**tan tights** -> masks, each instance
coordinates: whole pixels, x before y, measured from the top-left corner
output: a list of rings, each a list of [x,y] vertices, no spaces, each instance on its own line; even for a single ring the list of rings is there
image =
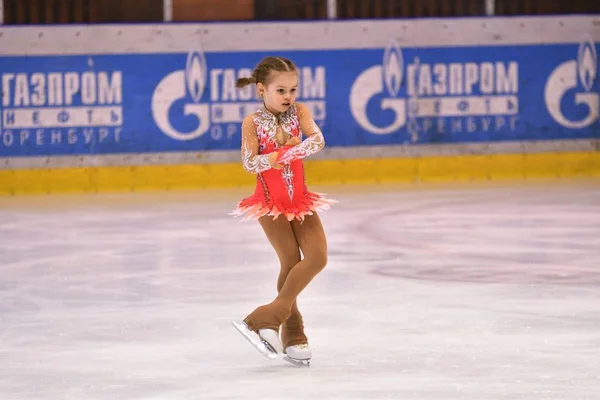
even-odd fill
[[[247,316],[245,320],[250,329],[255,331],[265,328],[277,330],[283,323],[282,340],[284,347],[308,342],[303,330],[302,316],[297,307],[296,298],[312,280],[325,266],[327,262],[327,244],[325,234],[319,217],[316,213],[306,217],[302,223],[296,220],[289,221],[281,216],[275,220],[268,216],[261,217],[259,221],[269,241],[277,253],[281,267],[277,284],[278,295],[273,302],[259,307]],[[302,260],[300,251],[304,257]]]

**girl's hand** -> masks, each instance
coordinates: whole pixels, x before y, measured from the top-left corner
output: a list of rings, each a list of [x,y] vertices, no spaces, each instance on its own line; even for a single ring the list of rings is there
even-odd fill
[[[276,161],[278,157],[279,153],[275,151],[275,152],[270,153],[268,156],[269,163],[270,163],[272,168],[277,169],[281,169],[283,166],[281,164],[277,164]]]
[[[294,136],[289,139],[288,140],[284,145],[285,146],[292,146],[292,147],[301,143],[301,141],[299,137],[296,137]]]

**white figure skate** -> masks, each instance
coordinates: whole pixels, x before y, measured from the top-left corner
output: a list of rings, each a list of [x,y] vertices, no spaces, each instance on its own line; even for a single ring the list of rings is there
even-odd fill
[[[311,350],[308,344],[299,344],[295,345],[286,347],[283,359],[297,366],[310,366],[310,360],[312,356]]]
[[[283,352],[283,348],[277,332],[271,329],[260,329],[257,333],[249,329],[249,328],[245,322],[239,322],[233,321],[232,324],[258,351],[266,357],[272,359],[276,359],[277,355]]]

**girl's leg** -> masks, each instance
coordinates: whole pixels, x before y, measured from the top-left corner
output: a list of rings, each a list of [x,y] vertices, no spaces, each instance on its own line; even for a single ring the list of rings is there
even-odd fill
[[[283,218],[268,221],[264,216],[261,220],[261,224],[270,240],[274,238],[273,240],[284,255],[293,254],[290,258],[285,258],[287,267],[287,261],[299,258],[298,246],[305,258],[294,265],[287,273],[287,278],[284,272],[280,273],[279,280],[284,282],[276,299],[271,303],[259,307],[246,317],[245,322],[252,331],[264,328],[278,330],[280,325],[290,316],[297,297],[300,293],[325,266],[327,261],[327,247],[325,235],[320,219],[317,214],[306,217],[303,223],[295,220],[290,223]],[[295,251],[291,250],[295,246]]]
[[[277,283],[277,292],[281,290],[288,275],[292,268],[301,261],[300,249],[290,222],[283,218],[279,218],[275,221],[270,217],[262,217],[259,221],[270,243],[278,256],[280,263],[280,271]],[[293,301],[290,316],[284,324],[283,336],[283,341],[284,347],[296,344],[307,343],[307,339],[304,335],[303,329],[302,318],[297,306],[297,301]],[[285,328],[292,328],[295,336],[291,338],[292,344],[286,336],[288,329]]]
[[[268,239],[275,251],[280,261],[280,271],[277,284],[278,291],[282,288],[287,276],[292,268],[301,261],[300,250],[297,242],[290,222],[286,219],[281,217],[274,220],[271,216],[265,216],[258,219]],[[273,329],[279,332],[279,327],[294,311],[298,312],[295,301],[291,306],[278,301],[273,301],[275,302],[259,307],[246,317],[245,321],[249,328],[255,331],[259,329],[266,328]]]
[[[307,219],[309,220],[301,224],[296,221],[292,222],[292,228],[297,241],[305,258],[310,257],[309,261],[318,272],[325,266],[327,259],[327,245],[322,225],[317,213]],[[284,349],[297,345],[308,344],[308,339],[304,332],[304,327],[302,315],[299,312],[295,313],[293,306],[292,313],[282,327],[281,337]],[[302,356],[306,356],[306,350],[303,350]],[[283,287],[279,288],[280,293]]]
[[[287,277],[276,299],[286,305],[292,305],[298,296],[312,280],[325,266],[327,262],[327,243],[323,227],[319,217],[316,213],[306,217],[302,223],[296,220],[292,221],[291,226],[298,244],[304,257],[301,261],[292,268]]]

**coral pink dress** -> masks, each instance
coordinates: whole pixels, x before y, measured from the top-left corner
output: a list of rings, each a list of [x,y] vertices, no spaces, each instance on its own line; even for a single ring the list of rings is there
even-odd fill
[[[277,118],[264,107],[253,114],[252,120],[254,124],[258,141],[258,150],[257,154],[250,149],[249,140],[243,140],[243,165],[248,172],[257,174],[257,180],[255,190],[253,194],[241,200],[231,215],[238,216],[244,216],[243,220],[257,219],[262,216],[268,215],[276,218],[280,215],[284,215],[289,221],[296,219],[302,221],[307,215],[311,215],[316,211],[328,210],[335,200],[328,199],[322,194],[309,191],[306,184],[303,158],[316,153],[324,147],[324,141],[322,133],[310,115],[302,115],[304,107],[300,108],[294,104],[279,117],[279,125],[289,138],[293,137],[302,138],[301,127],[305,130],[310,129],[309,137],[296,146],[281,146],[276,142]],[[283,165],[281,169],[272,168],[267,158],[271,152],[279,152],[277,163]]]

